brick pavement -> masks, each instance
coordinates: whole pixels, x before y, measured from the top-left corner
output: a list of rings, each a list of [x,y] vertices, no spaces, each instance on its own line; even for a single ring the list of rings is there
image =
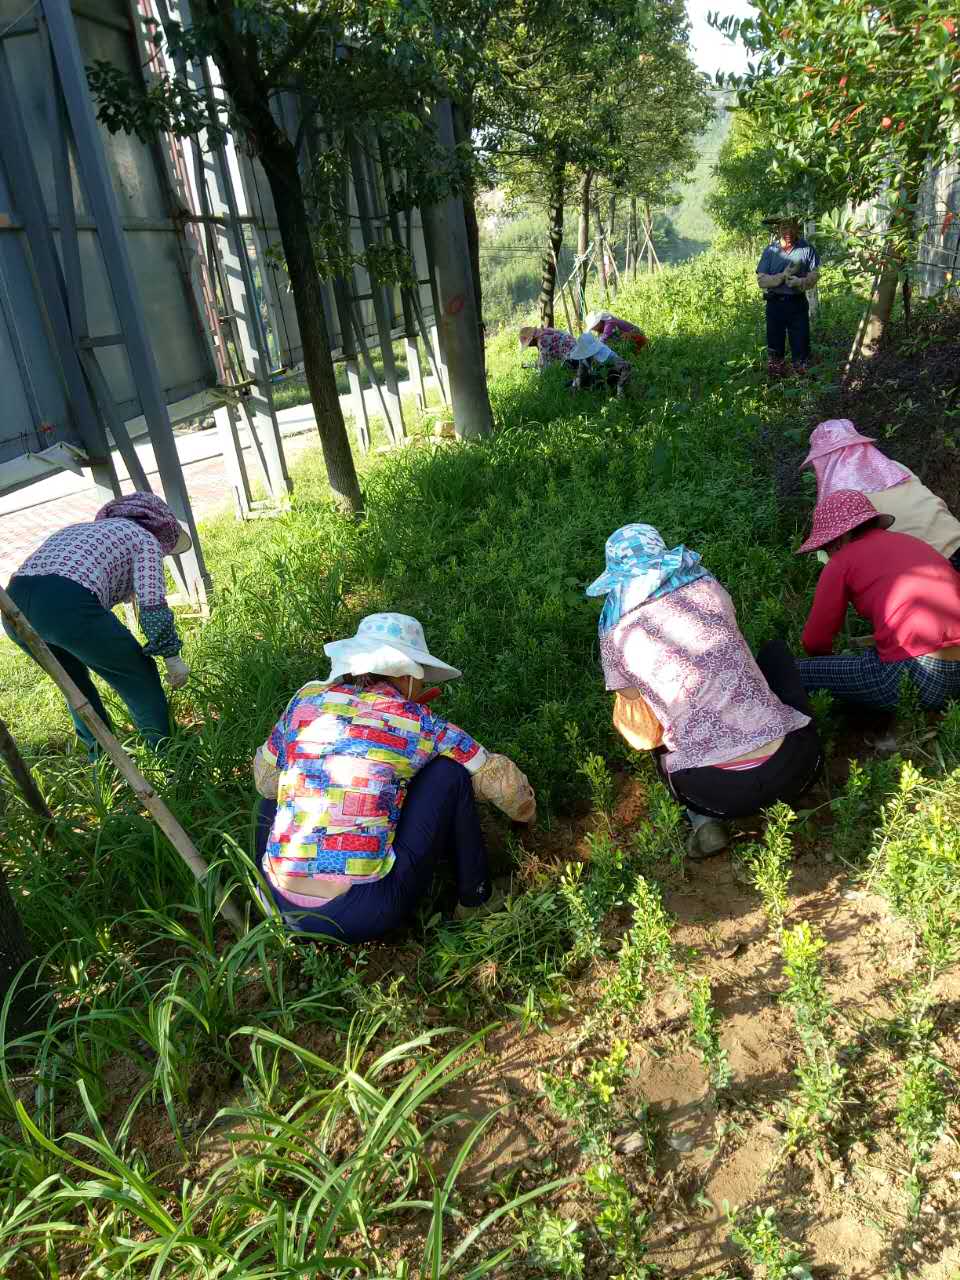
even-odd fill
[[[94,489],[59,497],[10,514],[0,515],[0,583],[5,583],[20,564],[50,534],[67,525],[92,520],[99,505]],[[184,476],[196,519],[200,520],[233,505],[233,493],[228,481],[222,456],[184,464]],[[284,438],[284,451],[289,465],[319,443],[316,432],[309,432]],[[248,449],[244,451],[251,483],[255,485],[260,470]],[[157,472],[148,470],[151,487],[162,493]],[[124,491],[132,491],[132,483],[124,481]]]

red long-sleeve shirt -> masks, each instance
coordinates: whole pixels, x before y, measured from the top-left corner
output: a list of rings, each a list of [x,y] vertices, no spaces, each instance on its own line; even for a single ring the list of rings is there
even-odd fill
[[[848,604],[852,604],[859,615],[872,624],[879,659],[890,662],[928,654],[960,643],[960,576],[940,553],[913,536],[875,528],[838,550],[823,569],[802,637],[805,651],[813,657],[831,653],[834,639],[842,628]]]

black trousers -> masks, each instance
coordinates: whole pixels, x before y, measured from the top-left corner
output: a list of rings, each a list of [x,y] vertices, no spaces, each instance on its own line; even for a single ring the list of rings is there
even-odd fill
[[[809,304],[805,294],[799,293],[792,295],[768,295],[766,302],[766,331],[768,352],[772,359],[783,360],[785,356],[786,340],[789,334],[791,356],[794,365],[806,365],[811,355],[810,337]]]
[[[657,759],[662,778],[680,802],[694,812],[720,818],[737,818],[750,816],[782,800],[792,805],[812,783],[820,770],[822,757],[818,734],[811,718],[811,723],[786,735],[783,744],[766,762],[749,770],[737,771],[708,766],[667,773]],[[812,717],[812,708],[802,684],[794,657],[782,639],[763,645],[756,657],[757,664],[772,692],[785,704]]]

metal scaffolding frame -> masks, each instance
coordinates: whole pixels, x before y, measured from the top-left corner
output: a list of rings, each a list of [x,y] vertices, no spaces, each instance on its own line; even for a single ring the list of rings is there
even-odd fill
[[[82,461],[106,498],[121,491],[111,441],[136,488],[151,487],[134,443],[139,434],[150,440],[166,499],[194,534],[194,549],[177,562],[175,576],[186,595],[203,605],[209,585],[171,422],[213,409],[238,516],[255,513],[239,429],[244,425],[275,510],[291,491],[273,399],[272,384],[301,358],[295,311],[268,253],[280,242],[276,215],[260,167],[232,139],[165,139],[155,146],[107,133],[97,121],[86,80],[85,63],[103,54],[146,79],[172,71],[186,76],[215,104],[224,100],[214,63],[172,66],[150,37],[153,24],[188,19],[187,0],[103,0],[95,9],[81,0],[40,0],[26,14],[15,16],[19,0],[0,0],[0,361],[0,372],[14,376],[9,429],[0,433],[0,492]],[[346,198],[356,256],[389,238],[405,247],[415,264],[415,284],[400,290],[372,282],[362,266],[324,285],[324,301],[335,359],[345,362],[361,451],[370,448],[370,429],[361,381],[361,363],[377,393],[392,440],[406,436],[392,343],[403,340],[415,398],[426,402],[419,342],[447,403],[450,389],[436,317],[435,222],[390,203],[399,184],[377,135],[331,139],[312,121],[307,146],[344,146],[351,161]],[[297,101],[278,104],[287,128],[300,126]],[[372,355],[380,347],[384,376],[378,376]],[[11,58],[12,41],[25,41]]]

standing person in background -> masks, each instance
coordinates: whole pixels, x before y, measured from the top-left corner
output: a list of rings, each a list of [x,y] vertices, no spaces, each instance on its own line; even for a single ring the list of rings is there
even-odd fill
[[[513,820],[529,824],[536,816],[535,796],[523,773],[505,756],[490,753],[468,734],[430,710],[426,705],[438,691],[425,685],[458,678],[462,673],[429,653],[420,622],[404,614],[380,613],[363,618],[355,636],[324,645],[332,666],[328,681],[306,684],[294,696],[254,760],[254,780],[262,799],[258,814],[256,848],[262,873],[285,924],[292,930],[358,943],[374,940],[409,920],[429,889],[436,869],[446,862],[455,875],[461,918],[494,906],[487,855],[474,797],[491,801]]]
[[[623,341],[625,346],[637,353],[649,342],[646,335],[635,325],[606,311],[593,311],[584,320],[584,330],[596,333],[602,343],[609,344],[613,341]]]
[[[799,223],[795,218],[784,217],[768,220],[777,227],[777,242],[769,245],[762,254],[757,267],[758,284],[766,299],[766,336],[768,352],[768,372],[775,377],[783,376],[786,371],[785,363],[786,341],[789,334],[791,358],[794,370],[801,373],[806,370],[811,356],[809,305],[806,293],[816,285],[819,275],[820,258],[814,246],[802,238]]]
[[[525,326],[519,330],[519,340],[521,348],[534,347],[538,352],[537,367],[541,370],[551,363],[564,363],[575,344],[575,339],[568,332],[548,327],[537,327]]]
[[[818,505],[839,490],[852,490],[864,494],[879,513],[894,518],[897,532],[919,538],[948,559],[956,570],[960,571],[960,525],[943,500],[926,487],[911,470],[887,457],[871,438],[861,435],[849,419],[832,419],[821,423],[811,432],[809,452],[800,468],[812,467],[816,473]]]
[[[173,614],[166,602],[163,557],[185,553],[192,541],[167,504],[153,493],[138,492],[111,501],[98,511],[93,521],[69,526],[53,534],[14,573],[7,592],[108,727],[112,724],[89,672],[95,672],[111,686],[126,704],[137,728],[153,748],[170,734],[169,708],[154,659],[164,657],[171,688],[184,684],[190,671],[180,658],[181,643]],[[134,600],[147,644],[143,647],[112,612],[116,605]],[[92,757],[97,745],[87,726],[71,712],[77,732]],[[4,617],[4,628],[11,639],[25,649]]]

